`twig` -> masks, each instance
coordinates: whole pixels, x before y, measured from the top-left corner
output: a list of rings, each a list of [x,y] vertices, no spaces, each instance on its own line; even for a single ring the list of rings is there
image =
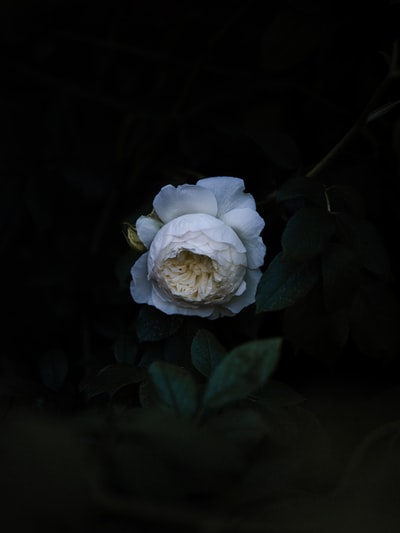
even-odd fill
[[[400,69],[397,64],[398,60],[398,40],[393,43],[391,60],[389,70],[386,76],[377,88],[375,92],[370,99],[359,116],[356,122],[331,150],[306,174],[307,177],[312,178],[321,172],[336,156],[356,135],[364,126],[370,113],[375,107],[381,98],[385,93],[387,89],[394,79],[400,77]]]

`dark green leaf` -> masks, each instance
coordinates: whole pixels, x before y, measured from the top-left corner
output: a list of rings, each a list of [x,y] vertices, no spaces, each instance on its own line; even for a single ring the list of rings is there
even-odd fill
[[[188,416],[194,415],[198,406],[198,394],[196,382],[190,372],[183,368],[160,360],[153,363],[149,368],[149,375],[163,407],[171,409],[177,414]]]
[[[194,336],[191,347],[191,359],[194,366],[200,373],[207,377],[210,375],[213,370],[223,358],[226,352],[225,348],[220,343],[216,337],[210,332],[204,329],[200,329]]]
[[[321,262],[322,270],[323,293],[325,305],[328,310],[333,310],[345,307],[350,307],[354,299],[356,291],[358,290],[360,279],[360,264],[352,251],[347,247],[339,243],[329,243],[323,253]]]
[[[318,265],[313,262],[295,262],[283,260],[283,255],[281,251],[274,258],[263,275],[258,285],[256,296],[256,304],[257,312],[273,311],[285,309],[293,304],[308,293],[317,283],[320,275]]]
[[[142,306],[138,314],[136,326],[137,330],[137,335],[140,341],[159,341],[167,338],[177,331],[183,323],[183,317],[179,315],[167,315],[150,306]]]
[[[363,217],[365,213],[365,203],[359,191],[353,187],[347,184],[340,183],[338,184],[332,185],[326,188],[326,193],[329,199],[331,211],[335,213],[339,212],[350,213],[355,216]]]
[[[114,344],[114,356],[117,362],[120,363],[133,364],[135,361],[137,353],[137,346],[133,337],[128,335],[120,335],[116,340]]]
[[[380,276],[387,276],[390,272],[390,263],[388,253],[378,232],[374,225],[367,221],[348,214],[340,213],[336,215],[337,233],[339,238],[353,249],[360,259],[364,268]]]
[[[211,375],[206,387],[203,398],[203,405],[210,407],[220,407],[244,398],[264,385],[275,369],[279,358],[282,338],[269,338],[271,339],[250,341],[235,348],[229,352],[214,370]]]
[[[141,382],[146,377],[146,371],[142,368],[137,367],[130,364],[128,365],[109,365],[100,370],[100,372],[85,386],[86,393],[89,399],[101,394],[107,393],[111,398],[120,390],[124,387],[133,384]]]
[[[284,257],[296,261],[303,261],[312,258],[321,252],[325,244],[335,231],[334,218],[326,209],[318,208],[302,208],[297,211],[289,220],[283,232],[281,239]]]
[[[60,390],[64,383],[68,372],[68,361],[64,352],[60,350],[51,350],[42,355],[39,362],[41,379],[44,385],[54,391]]]

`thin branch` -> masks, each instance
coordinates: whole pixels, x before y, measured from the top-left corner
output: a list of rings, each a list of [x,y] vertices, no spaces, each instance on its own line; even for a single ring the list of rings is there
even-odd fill
[[[357,134],[360,130],[364,127],[370,113],[376,106],[394,79],[400,77],[400,69],[397,64],[398,60],[398,40],[393,43],[390,67],[386,76],[379,85],[359,116],[356,122],[331,150],[306,174],[307,177],[312,178],[321,172],[336,156]]]

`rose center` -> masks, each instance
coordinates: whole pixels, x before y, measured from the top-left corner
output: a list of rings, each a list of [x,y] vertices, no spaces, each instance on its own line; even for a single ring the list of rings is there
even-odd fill
[[[230,272],[223,272],[220,265],[209,257],[184,249],[178,252],[176,256],[165,258],[159,268],[158,277],[163,286],[170,294],[176,298],[182,299],[188,302],[211,302],[220,300],[235,291],[242,281],[244,274],[245,268],[241,266],[237,266]]]

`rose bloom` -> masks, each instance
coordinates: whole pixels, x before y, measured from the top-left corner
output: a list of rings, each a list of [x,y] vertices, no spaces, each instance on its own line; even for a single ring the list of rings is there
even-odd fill
[[[133,299],[137,302],[154,306],[166,314],[196,315],[213,319],[223,316],[232,316],[255,301],[256,288],[262,274],[260,268],[264,261],[266,248],[260,235],[265,223],[257,212],[253,195],[244,192],[244,182],[241,178],[223,176],[200,179],[195,185],[186,184],[175,187],[171,185],[165,185],[153,200],[154,211],[151,215],[139,217],[136,223],[137,236],[147,249],[134,264],[131,270],[132,280],[130,288]]]

